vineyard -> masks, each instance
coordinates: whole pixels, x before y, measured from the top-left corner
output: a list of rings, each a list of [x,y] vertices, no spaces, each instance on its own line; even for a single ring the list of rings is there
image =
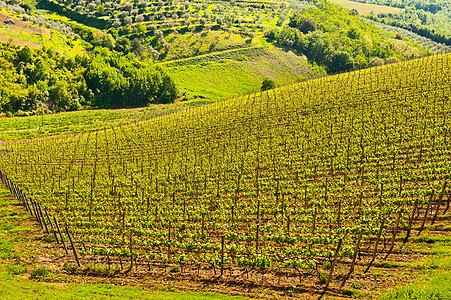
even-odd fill
[[[80,264],[97,263],[127,271],[144,272],[157,276],[190,276],[192,280],[203,281],[215,278],[238,284],[264,285],[277,289],[303,284],[300,292],[320,293],[343,286],[358,271],[371,273],[372,265],[401,254],[410,238],[426,233],[430,225],[450,220],[451,138],[450,122],[451,108],[451,55],[446,54],[336,75],[182,111],[141,122],[58,138],[10,143],[1,146],[0,167],[3,181],[51,236]]]

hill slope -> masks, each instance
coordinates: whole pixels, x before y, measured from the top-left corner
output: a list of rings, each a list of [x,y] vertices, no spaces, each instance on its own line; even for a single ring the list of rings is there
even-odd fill
[[[347,279],[356,284],[370,278],[372,263],[389,264],[406,259],[403,245],[413,236],[430,229],[428,224],[439,223],[446,227],[449,220],[450,189],[447,183],[451,177],[450,123],[451,55],[442,55],[328,77],[184,111],[143,122],[70,137],[4,145],[1,157],[1,171],[31,199],[40,203],[42,209],[69,227],[84,264],[102,257],[104,263],[122,265],[125,260],[142,272],[152,271],[155,276],[188,276],[193,280],[203,281],[219,275],[231,285],[251,284],[275,290],[290,290],[295,293],[319,293],[329,287],[334,293],[340,293],[339,285]]]

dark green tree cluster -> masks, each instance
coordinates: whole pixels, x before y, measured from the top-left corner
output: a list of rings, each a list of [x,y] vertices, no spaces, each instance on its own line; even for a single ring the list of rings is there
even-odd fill
[[[93,105],[96,107],[117,107],[144,106],[150,103],[171,103],[177,96],[178,92],[174,82],[171,79],[162,69],[152,64],[140,61],[132,53],[124,56],[116,52],[112,52],[104,48],[97,48],[92,54],[87,68],[85,77],[88,88],[93,91],[94,97]]]
[[[30,111],[38,109],[41,104],[44,104],[52,110],[58,111],[63,110],[76,110],[87,104],[86,91],[86,86],[83,76],[83,70],[78,62],[74,59],[63,57],[50,48],[49,49],[33,50],[27,46],[22,48],[6,44],[0,43],[0,112],[7,112]]]
[[[140,60],[132,54],[122,56],[116,52],[110,51],[105,48],[95,48],[90,56],[85,55],[68,58],[59,54],[50,48],[37,50],[26,47],[22,48],[8,44],[0,43],[0,112],[7,113],[35,112],[42,107],[46,107],[52,111],[58,111],[77,110],[81,108],[92,108],[131,107],[144,106],[151,103],[170,103],[177,97],[177,89],[173,81],[161,68],[157,67],[149,60]]]
[[[343,8],[323,0],[319,0],[315,6],[293,15],[288,26],[266,32],[266,37],[280,45],[306,55],[309,60],[319,65],[324,66],[329,73],[341,72],[358,67],[365,67],[371,64],[376,58],[385,60],[393,57],[398,59],[409,58],[412,52],[404,53],[397,50],[390,42],[390,35],[369,22]]]
[[[261,91],[265,91],[276,88],[276,84],[274,80],[266,78],[262,81]]]

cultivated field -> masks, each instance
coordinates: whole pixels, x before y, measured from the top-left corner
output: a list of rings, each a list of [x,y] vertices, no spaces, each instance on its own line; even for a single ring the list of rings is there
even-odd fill
[[[288,291],[296,298],[302,293],[317,294],[323,293],[343,294],[341,287],[351,283],[367,285],[374,265],[401,263],[415,257],[405,250],[411,238],[449,226],[450,187],[450,79],[451,55],[447,54],[337,75],[187,110],[141,122],[65,137],[29,142],[3,144],[0,164],[4,180],[50,235],[61,241],[55,226],[57,220],[62,229],[67,248],[71,243],[66,233],[70,233],[81,264],[95,263],[120,270],[149,274],[158,278],[177,278],[194,282],[225,281],[228,286],[257,286],[274,291]]]
[[[402,9],[394,7],[374,4],[363,3],[347,0],[331,0],[332,3],[338,4],[348,9],[353,10],[351,9],[356,9],[360,15],[367,15],[372,14],[376,15],[380,13],[398,13],[403,11]]]

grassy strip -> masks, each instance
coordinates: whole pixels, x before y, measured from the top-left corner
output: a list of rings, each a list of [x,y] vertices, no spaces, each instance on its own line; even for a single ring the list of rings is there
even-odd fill
[[[417,250],[429,255],[423,260],[412,264],[413,269],[418,269],[421,277],[413,283],[407,285],[385,293],[380,298],[381,300],[408,299],[416,300],[425,299],[451,299],[451,240],[449,236],[443,235],[422,241],[422,245]],[[425,232],[423,236],[429,236]]]
[[[124,287],[105,284],[89,284],[67,283],[49,283],[33,281],[28,279],[24,279],[22,275],[15,275],[8,265],[0,265],[0,298],[3,299],[175,299],[230,299],[233,297],[209,293],[204,293],[157,290],[146,290],[136,287]],[[237,296],[232,298],[240,299]]]
[[[127,109],[109,109],[89,110],[46,115],[42,116],[38,115],[25,117],[19,117],[3,118],[0,123],[0,138],[4,141],[13,141],[46,137],[57,135],[63,135],[99,129],[133,121],[146,119],[170,113],[184,109],[188,106],[199,105],[206,101],[193,100],[169,105],[153,105],[147,108]]]

